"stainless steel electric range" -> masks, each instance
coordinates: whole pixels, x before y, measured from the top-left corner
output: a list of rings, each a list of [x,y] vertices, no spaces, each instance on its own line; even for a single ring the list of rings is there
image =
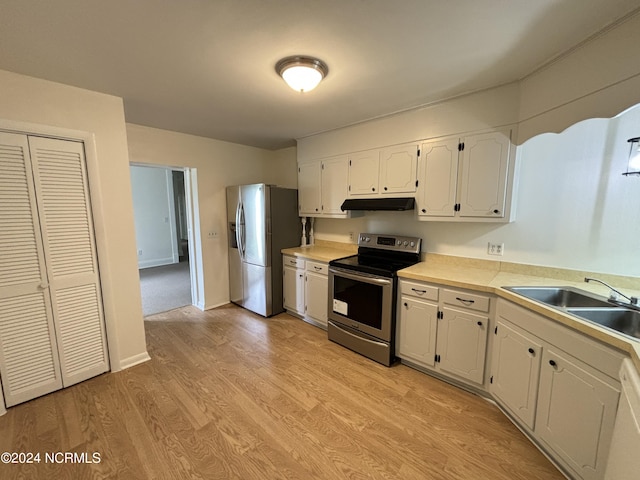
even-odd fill
[[[397,271],[420,262],[421,238],[363,233],[358,236],[358,254],[352,256],[334,260],[329,263],[329,307],[328,338],[333,341],[389,367],[395,360],[395,301],[397,289]]]

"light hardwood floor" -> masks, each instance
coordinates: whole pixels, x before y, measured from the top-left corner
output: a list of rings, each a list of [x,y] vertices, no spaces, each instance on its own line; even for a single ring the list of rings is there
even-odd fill
[[[151,361],[119,373],[110,373],[12,408],[0,420],[0,452],[38,452],[43,456],[41,464],[19,465],[0,464],[0,479],[74,479],[87,478],[152,479],[400,479],[471,480],[560,479],[564,478],[492,403],[400,364],[388,369],[326,340],[326,332],[283,313],[267,320],[232,305],[202,313],[191,307],[155,316],[145,324]],[[100,453],[101,463],[85,464],[44,463],[45,452]]]

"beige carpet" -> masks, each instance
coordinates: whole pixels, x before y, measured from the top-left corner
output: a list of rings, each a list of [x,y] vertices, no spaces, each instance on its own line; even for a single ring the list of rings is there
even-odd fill
[[[147,268],[139,270],[143,312],[145,317],[151,315],[181,307],[191,304],[191,292],[189,262],[185,261],[177,263],[158,267]]]

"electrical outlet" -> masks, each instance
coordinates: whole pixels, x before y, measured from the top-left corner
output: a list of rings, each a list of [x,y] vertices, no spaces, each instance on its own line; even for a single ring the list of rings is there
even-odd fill
[[[354,232],[349,232],[349,239],[352,243],[355,239],[354,234],[355,236]]]
[[[212,239],[216,239],[220,236],[219,235],[218,231],[212,231],[208,232],[208,238]]]
[[[143,252],[141,249],[139,250],[138,251],[138,256],[142,256]]]
[[[504,252],[504,243],[496,243],[496,244],[489,242],[488,245],[488,253],[489,255],[502,256]]]

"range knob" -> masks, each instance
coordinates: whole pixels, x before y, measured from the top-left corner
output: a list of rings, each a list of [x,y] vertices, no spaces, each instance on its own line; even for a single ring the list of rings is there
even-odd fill
[[[410,247],[413,247],[411,248],[415,247],[415,242],[411,241],[410,243]]]
[[[408,245],[408,241],[405,240],[403,243],[404,246],[407,246]]]
[[[370,242],[371,238],[370,237],[366,237],[365,240],[366,242]]]
[[[403,243],[399,240],[397,240],[396,243],[397,246],[399,246]]]

